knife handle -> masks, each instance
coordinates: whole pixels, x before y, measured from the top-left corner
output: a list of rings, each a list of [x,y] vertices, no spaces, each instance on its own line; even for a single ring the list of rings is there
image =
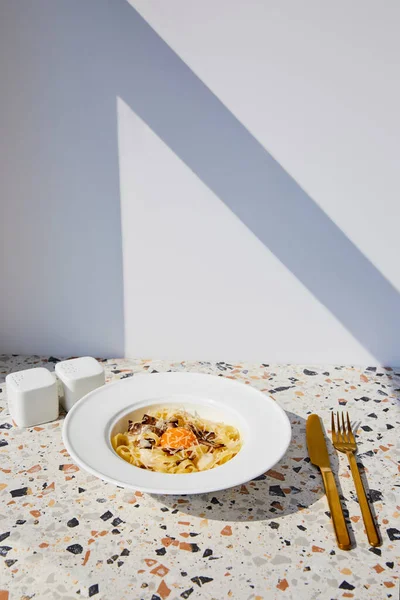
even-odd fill
[[[340,549],[345,550],[351,549],[351,544],[349,535],[341,504],[334,476],[331,470],[321,470],[323,481],[330,510],[337,542]]]

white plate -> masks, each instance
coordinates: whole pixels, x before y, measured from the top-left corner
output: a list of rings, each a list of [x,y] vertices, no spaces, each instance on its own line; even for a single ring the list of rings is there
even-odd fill
[[[205,493],[233,487],[249,481],[262,474],[276,464],[286,452],[291,438],[290,422],[284,411],[273,400],[254,388],[226,378],[194,373],[162,373],[158,374],[143,374],[98,388],[81,399],[69,412],[64,422],[63,438],[66,448],[74,461],[86,471],[116,485],[155,494],[188,494]],[[160,405],[184,405],[189,412],[197,411],[201,417],[217,420],[236,426],[242,435],[243,445],[239,453],[226,464],[204,472],[187,474],[163,474],[137,468],[120,458],[113,450],[110,439],[116,432],[127,430],[128,417],[140,418],[147,406]]]

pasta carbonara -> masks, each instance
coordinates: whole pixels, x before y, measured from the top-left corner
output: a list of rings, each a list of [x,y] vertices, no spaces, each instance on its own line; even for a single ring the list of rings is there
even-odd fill
[[[129,421],[128,431],[124,433],[119,433],[112,437],[112,444],[114,449],[120,457],[137,467],[163,473],[178,474],[190,473],[208,470],[225,463],[234,457],[240,451],[242,444],[239,432],[235,427],[221,423],[215,423],[190,414],[185,411],[166,407],[161,409],[148,410],[141,420],[136,422]]]

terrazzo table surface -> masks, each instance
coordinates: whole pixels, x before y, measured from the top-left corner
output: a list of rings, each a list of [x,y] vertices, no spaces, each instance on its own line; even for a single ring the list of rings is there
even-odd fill
[[[270,394],[289,414],[294,434],[287,456],[267,474],[241,487],[213,494],[181,497],[152,496],[115,487],[91,476],[73,464],[62,444],[62,420],[25,430],[13,427],[8,413],[4,380],[7,373],[41,365],[53,370],[57,358],[0,356],[0,589],[9,591],[9,599],[74,599],[86,597],[120,600],[237,599],[241,600],[298,599],[399,599],[399,531],[400,503],[396,444],[398,437],[399,414],[396,400],[400,393],[400,373],[388,369],[337,367],[307,367],[193,362],[173,363],[145,360],[103,360],[108,381],[156,371],[196,371],[234,378]],[[331,409],[348,408],[353,422],[359,422],[359,462],[363,463],[383,541],[382,548],[371,548],[368,544],[345,455],[338,456],[329,443],[333,469],[338,475],[356,547],[348,553],[337,549],[318,470],[309,463],[305,439],[305,420],[310,412],[317,412],[329,430]],[[4,590],[0,594],[2,600],[8,596]]]

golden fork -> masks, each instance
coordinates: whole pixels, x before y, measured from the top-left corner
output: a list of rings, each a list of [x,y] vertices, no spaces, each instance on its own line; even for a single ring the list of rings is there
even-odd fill
[[[346,454],[348,458],[362,514],[363,519],[367,534],[368,540],[371,546],[376,547],[382,545],[377,528],[375,524],[365,491],[356,460],[355,454],[357,450],[357,446],[355,438],[352,431],[348,411],[347,413],[347,428],[345,423],[344,414],[341,414],[341,423],[339,413],[337,413],[337,430],[336,432],[334,414],[331,414],[331,419],[332,439],[335,449]]]

